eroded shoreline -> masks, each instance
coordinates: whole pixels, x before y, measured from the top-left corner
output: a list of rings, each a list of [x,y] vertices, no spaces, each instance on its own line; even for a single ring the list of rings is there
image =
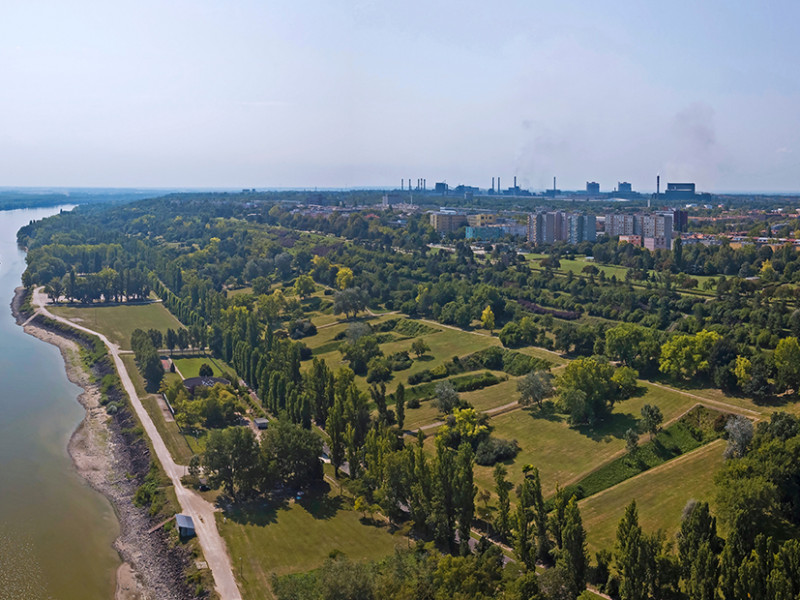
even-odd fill
[[[98,384],[93,382],[83,366],[78,343],[66,336],[38,325],[35,320],[23,326],[26,333],[58,347],[63,358],[68,379],[83,390],[77,400],[85,409],[85,416],[70,438],[67,450],[78,473],[91,487],[103,495],[112,505],[120,527],[120,533],[112,545],[123,560],[116,573],[115,600],[151,600],[192,598],[183,576],[187,558],[171,547],[165,533],[147,533],[154,523],[144,510],[136,507],[132,502],[141,477],[131,476],[142,470],[143,458],[149,463],[149,452],[134,449],[127,445],[117,426],[100,404],[101,393]],[[20,311],[25,291],[17,287],[11,306],[13,315],[19,325],[23,325],[27,319]]]

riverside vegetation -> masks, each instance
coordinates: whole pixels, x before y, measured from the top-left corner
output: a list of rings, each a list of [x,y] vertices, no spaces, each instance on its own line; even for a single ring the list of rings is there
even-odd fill
[[[544,258],[527,256],[501,243],[479,256],[461,241],[448,250],[427,248],[437,238],[423,217],[412,215],[402,227],[390,211],[310,216],[292,210],[278,195],[180,195],[112,207],[87,207],[24,227],[18,237],[30,250],[24,284],[45,286],[53,299],[80,307],[135,301],[153,292],[180,322],[186,347],[205,352],[235,373],[230,386],[189,393],[160,369],[158,335],[135,331],[130,343],[146,381],[177,400],[179,426],[205,438],[204,448],[191,462],[193,476],[221,489],[240,526],[225,528],[231,546],[243,547],[239,535],[263,535],[245,527],[266,506],[280,506],[299,489],[318,500],[330,497],[318,457],[324,446],[332,467],[326,476],[344,491],[330,515],[352,503],[378,541],[387,529],[415,540],[409,548],[365,564],[335,551],[269,577],[239,577],[255,598],[576,598],[591,583],[615,598],[797,598],[800,593],[797,490],[800,444],[795,397],[800,389],[800,313],[797,306],[798,253],[792,248],[690,247],[651,252],[611,240],[549,249]],[[720,436],[726,438],[726,461],[716,472],[717,489],[710,499],[691,502],[693,481],[684,482],[667,532],[642,530],[636,499],[636,474],[668,467]],[[622,482],[632,490],[613,543],[587,555],[593,532],[584,528],[580,508]],[[236,422],[243,415],[277,418],[260,440]],[[701,291],[690,279],[699,272],[715,280]],[[561,260],[584,261],[586,269],[562,269]],[[603,265],[622,266],[625,276],[607,275]],[[248,556],[250,570],[268,560]],[[376,541],[385,556],[392,546]]]

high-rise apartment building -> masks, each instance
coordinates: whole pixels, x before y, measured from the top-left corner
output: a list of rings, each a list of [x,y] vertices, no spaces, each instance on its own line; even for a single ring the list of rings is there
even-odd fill
[[[561,211],[553,211],[551,212],[530,214],[528,220],[528,241],[536,245],[549,244],[560,242],[575,244],[585,241],[594,241],[596,237],[596,217],[592,215],[587,215],[575,213],[565,213]]]

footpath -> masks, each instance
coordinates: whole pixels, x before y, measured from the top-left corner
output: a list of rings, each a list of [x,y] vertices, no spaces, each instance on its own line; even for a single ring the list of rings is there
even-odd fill
[[[226,545],[217,528],[215,517],[216,508],[197,493],[183,485],[181,478],[186,472],[186,466],[176,464],[137,394],[129,374],[121,358],[119,348],[104,335],[52,313],[46,308],[47,298],[40,287],[33,292],[33,303],[36,308],[36,313],[98,337],[107,347],[113,359],[123,386],[130,398],[131,404],[152,444],[157,457],[173,485],[183,513],[191,516],[194,522],[197,536],[206,560],[214,578],[216,590],[222,600],[243,600],[234,577],[231,562]]]

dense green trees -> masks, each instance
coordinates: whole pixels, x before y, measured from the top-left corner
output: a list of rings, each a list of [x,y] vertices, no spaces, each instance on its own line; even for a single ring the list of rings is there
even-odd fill
[[[133,351],[137,365],[150,390],[157,390],[160,384],[164,374],[164,370],[156,348],[151,337],[148,333],[140,329],[133,330],[131,338],[131,347]]]
[[[259,445],[251,429],[242,427],[232,427],[221,430],[214,430],[209,433],[204,450],[200,457],[200,463],[212,487],[222,487],[225,492],[234,499],[250,496],[258,492],[265,494],[272,492],[278,484],[289,486],[294,489],[303,488],[322,480],[322,466],[319,458],[322,448],[321,440],[313,433],[283,419],[273,420]]]
[[[714,331],[709,331],[705,329],[694,335],[683,334],[675,336],[667,341],[662,348],[659,367],[660,371],[680,379],[692,379],[699,374],[708,373],[710,368],[709,360],[712,348],[721,336]]]
[[[615,402],[629,397],[637,387],[636,379],[639,373],[628,367],[615,368],[601,357],[578,358],[570,362],[557,378],[557,385],[560,409],[568,415],[571,424],[587,424],[592,425],[604,419],[610,412]]]
[[[423,217],[413,215],[402,229],[392,213],[314,216],[288,210],[273,197],[181,196],[48,219],[23,228],[20,239],[30,248],[25,283],[48,285],[51,296],[88,302],[140,299],[154,291],[185,325],[159,342],[151,332],[136,333],[137,360],[157,381],[156,348],[206,347],[233,367],[236,376],[257,392],[267,411],[284,417],[259,445],[244,430],[211,431],[206,466],[214,481],[238,499],[282,484],[304,486],[303,473],[314,473],[321,449],[309,431],[313,423],[324,427],[337,477],[342,466],[369,507],[377,504],[394,524],[408,517],[416,529],[454,552],[468,536],[474,510],[472,466],[492,439],[474,411],[458,410],[457,394],[442,405],[449,416],[432,454],[402,436],[406,407],[404,387],[389,396],[379,384],[412,360],[401,355],[381,357],[379,332],[366,328],[342,342],[351,369],[370,376],[375,414],[350,369],[333,370],[292,339],[306,335],[309,307],[354,318],[369,305],[468,328],[486,313],[506,348],[535,344],[577,356],[557,380],[559,405],[574,425],[595,424],[607,416],[615,402],[636,393],[638,372],[650,377],[657,370],[679,379],[694,379],[764,401],[776,392],[797,391],[800,345],[785,332],[800,336],[800,317],[793,297],[800,266],[796,250],[687,246],[678,253],[652,252],[607,240],[569,250],[629,269],[624,280],[595,267],[573,274],[552,271],[568,254],[554,247],[543,272],[501,244],[480,262],[465,243],[450,252],[426,249],[424,243],[436,238]],[[720,478],[719,518],[732,533],[723,547],[715,541],[707,508],[695,508],[686,518],[677,558],[668,553],[662,537],[643,533],[634,513],[626,514],[611,575],[625,597],[649,596],[732,597],[761,593],[780,599],[798,595],[790,568],[798,550],[780,536],[798,526],[797,427],[793,417],[777,417],[753,433],[746,422],[733,420],[727,432],[732,452]],[[530,598],[579,590],[585,571],[584,534],[577,506],[565,497],[556,498],[553,518],[544,515],[543,490],[534,469],[526,472],[514,511],[503,466],[494,472],[497,506],[493,525],[503,539],[515,541],[525,565],[537,560],[557,566],[539,580],[531,570],[513,581],[499,581],[492,551],[442,562],[428,550],[398,562],[448,596]],[[184,428],[223,427],[234,422],[248,397],[245,391],[174,392],[180,423]],[[487,367],[522,376],[542,366],[524,355],[497,347],[448,361],[443,376]],[[338,589],[392,598],[369,568],[353,567],[353,582],[343,581],[351,565],[330,565],[330,583],[317,590],[324,596]],[[677,293],[676,285],[689,286],[688,274],[719,274],[704,296]],[[522,400],[539,403],[548,395],[545,375],[521,381]],[[416,586],[397,575],[406,597],[424,597]],[[414,329],[403,334],[413,339],[428,333]],[[629,431],[629,450],[636,447],[636,431]],[[248,286],[253,289],[233,296],[229,290]],[[309,298],[319,283],[326,293]],[[305,232],[334,233],[326,239]]]

